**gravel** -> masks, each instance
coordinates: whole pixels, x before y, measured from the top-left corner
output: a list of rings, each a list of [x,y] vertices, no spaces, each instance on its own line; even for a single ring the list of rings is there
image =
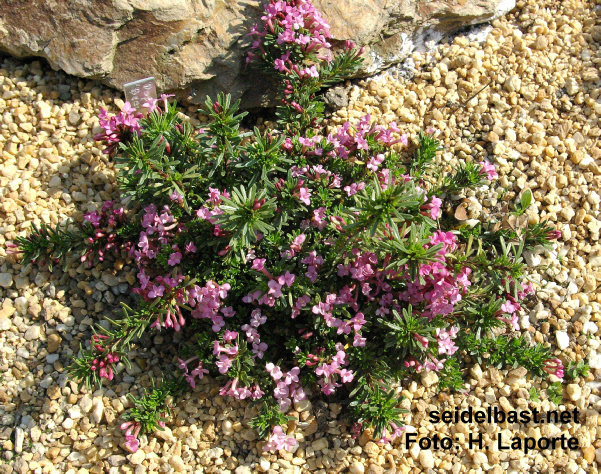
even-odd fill
[[[100,207],[104,200],[117,198],[115,167],[92,138],[99,130],[96,116],[102,106],[115,113],[123,103],[118,94],[97,84],[54,72],[38,61],[18,62],[7,58],[0,63],[0,148],[3,154],[0,169],[0,383],[0,473],[57,472],[99,473],[194,472],[218,473],[281,472],[349,472],[353,473],[468,472],[594,472],[601,457],[598,429],[601,406],[601,295],[597,288],[601,280],[600,212],[601,158],[599,118],[601,114],[601,90],[598,70],[601,59],[600,1],[522,1],[505,19],[495,20],[488,36],[457,36],[450,43],[430,52],[414,55],[408,63],[378,78],[347,85],[349,103],[341,96],[336,98],[340,108],[329,117],[331,128],[368,113],[380,124],[396,121],[410,134],[429,127],[436,129],[446,149],[440,159],[451,167],[455,158],[492,160],[501,174],[498,182],[465,195],[469,220],[484,220],[529,187],[535,201],[526,213],[530,223],[551,220],[563,233],[553,251],[540,249],[525,257],[539,295],[519,318],[530,323],[524,337],[549,344],[564,362],[585,360],[591,364],[591,375],[568,381],[561,409],[583,412],[580,423],[531,425],[431,424],[427,413],[432,409],[501,406],[507,409],[557,409],[547,395],[548,383],[525,378],[523,373],[477,365],[470,370],[466,394],[438,393],[436,373],[402,387],[408,429],[422,436],[447,435],[455,438],[460,449],[431,451],[399,444],[381,446],[373,442],[369,432],[354,440],[337,404],[298,403],[289,414],[299,420],[288,426],[300,444],[294,453],[266,454],[248,422],[256,409],[247,403],[218,397],[219,384],[207,377],[178,404],[165,431],[141,437],[141,449],[133,455],[124,449],[120,415],[131,405],[126,393],[137,394],[161,371],[173,370],[175,361],[168,334],[153,335],[132,353],[136,376],[124,371],[110,386],[88,391],[67,380],[65,370],[96,322],[104,320],[121,301],[125,301],[136,276],[128,262],[109,261],[91,270],[72,258],[66,272],[22,264],[16,256],[6,254],[5,244],[27,233],[32,223],[56,225]],[[509,451],[468,449],[468,433],[491,442],[501,431],[505,440],[523,431],[530,436],[577,436],[581,450]],[[193,108],[187,111],[194,126],[204,121]],[[530,400],[530,390],[540,391],[540,401]]]

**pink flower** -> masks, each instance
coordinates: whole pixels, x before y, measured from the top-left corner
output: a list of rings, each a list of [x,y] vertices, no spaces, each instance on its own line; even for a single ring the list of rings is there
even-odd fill
[[[266,365],[266,369],[267,371],[272,377],[276,381],[282,378],[283,374],[280,368],[272,363],[267,363]]]
[[[495,168],[492,164],[488,162],[483,161],[479,163],[482,167],[480,171],[480,175],[487,175],[488,180],[491,181],[498,177],[498,173],[497,173]]]
[[[503,312],[511,314],[517,312],[515,311],[519,310],[519,306],[508,300],[506,302],[501,305],[501,309]]]
[[[311,203],[310,198],[311,194],[307,188],[303,187],[301,187],[299,191],[299,200],[305,204],[308,205],[312,204]]]
[[[283,72],[284,71],[288,71],[288,69],[286,66],[285,62],[281,59],[276,59],[274,62],[274,66],[276,70]]]
[[[350,197],[357,193],[357,192],[362,190],[365,189],[365,185],[364,181],[359,183],[353,183],[349,186],[345,186],[343,189],[347,194]]]
[[[425,348],[427,348],[429,343],[429,341],[426,337],[422,336],[417,333],[413,333],[413,337]]]
[[[163,296],[164,291],[164,287],[161,285],[153,285],[152,289],[148,292],[148,297],[153,298],[159,297]]]
[[[182,203],[183,201],[183,196],[177,192],[175,190],[170,196],[170,200],[175,202]]]
[[[179,252],[173,252],[175,253],[171,253],[169,259],[168,258],[168,263],[170,266],[174,266],[180,263],[181,262],[182,254]]]
[[[316,227],[321,230],[322,230],[327,226],[327,222],[323,219],[325,219],[325,211],[326,211],[325,207],[319,207],[319,208],[313,211],[312,225]]]
[[[304,274],[312,283],[316,282],[318,278],[318,274],[315,266],[312,265],[308,267],[308,271]]]
[[[379,154],[375,157],[371,158],[367,165],[367,168],[372,171],[375,172],[377,171],[380,164],[384,161],[385,157],[383,154]]]
[[[147,101],[142,104],[142,107],[147,108],[149,113],[154,112],[152,111],[158,110],[160,111],[157,106],[158,99],[156,99],[151,97],[147,99]]]
[[[438,219],[441,215],[441,209],[442,201],[439,197],[433,196],[430,202],[421,206],[421,210],[429,212],[431,219]]]
[[[445,354],[453,355],[458,349],[453,340],[452,340],[457,334],[459,329],[456,325],[448,332],[444,329],[437,328],[436,332],[436,336],[438,340],[438,354]]]
[[[519,331],[520,329],[520,327],[517,314],[513,314],[511,318],[511,320],[507,320],[507,318],[498,318],[501,320],[511,325],[514,330]]]
[[[289,271],[286,271],[285,275],[282,275],[278,277],[278,283],[283,286],[285,284],[289,287],[291,287],[295,280],[295,275],[290,273]]]
[[[137,451],[139,447],[139,440],[135,437],[131,435],[127,435],[126,437],[126,441],[123,445],[132,453],[138,452]]]
[[[316,65],[311,66],[311,67],[301,70],[299,75],[301,78],[310,77],[316,78],[319,77],[319,74],[315,66]]]
[[[114,375],[113,371],[111,367],[101,367],[99,371],[99,375],[111,381],[113,380]]]
[[[161,94],[160,98],[158,98],[164,102],[165,113],[168,109],[168,98],[172,97],[176,97],[175,96],[174,94]]]
[[[260,271],[264,269],[264,264],[266,260],[266,259],[257,258],[254,260],[251,268],[255,270]]]
[[[352,371],[346,369],[342,369],[338,372],[341,377],[341,381],[344,383],[349,383],[353,381],[354,375]]]
[[[273,294],[273,297],[276,298],[280,297],[282,294],[281,289],[282,285],[275,280],[269,280],[268,285],[269,289],[268,294]]]
[[[305,234],[299,234],[299,235],[295,237],[290,246],[293,250],[300,251],[302,244],[305,242],[306,238]]]
[[[300,372],[300,368],[299,367],[295,367],[292,369],[286,374],[285,379],[285,383],[289,385],[293,383],[299,382],[298,376]]]
[[[99,211],[95,211],[93,212],[89,212],[84,215],[84,219],[91,223],[94,227],[98,227],[100,225],[101,215],[97,212]]]

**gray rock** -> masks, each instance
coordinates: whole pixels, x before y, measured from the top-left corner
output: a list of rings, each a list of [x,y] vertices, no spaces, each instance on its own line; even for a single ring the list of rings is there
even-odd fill
[[[345,88],[341,87],[335,87],[328,90],[324,96],[324,100],[327,106],[337,109],[348,106],[349,102],[348,92]]]
[[[9,273],[0,273],[0,286],[5,287],[3,288],[8,288],[12,285],[13,281],[13,276]]]

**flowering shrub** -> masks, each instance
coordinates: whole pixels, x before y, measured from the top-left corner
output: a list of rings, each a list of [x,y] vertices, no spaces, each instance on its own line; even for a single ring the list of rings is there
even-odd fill
[[[240,131],[242,114],[225,94],[205,104],[210,125],[198,131],[180,117],[166,95],[145,105],[149,112],[146,119],[127,105],[117,117],[101,116],[104,132],[98,136],[118,165],[124,202],[141,205],[126,211],[110,201],[72,231],[42,227],[18,242],[26,260],[55,260],[76,249],[90,265],[112,253],[127,257],[137,265],[136,308],[127,307],[114,329],[95,334],[71,367],[71,375],[90,384],[113,379],[117,361],[126,361],[130,341],[147,330],[184,332],[186,341],[178,362],[184,379],[192,388],[210,372],[221,382],[221,395],[264,403],[252,425],[268,438],[265,450],[289,449],[296,441],[282,430],[288,410],[318,392],[345,400],[355,433],[373,427],[375,438],[390,442],[402,433],[399,399],[390,384],[424,371],[438,371],[442,387],[461,389],[462,361],[466,354],[495,365],[525,366],[534,376],[562,375],[564,366],[541,345],[531,346],[524,337],[515,337],[522,300],[535,289],[526,280],[520,252],[537,245],[550,246],[558,232],[544,223],[521,229],[492,222],[467,226],[453,217],[453,194],[486,185],[498,175],[490,162],[460,162],[452,173],[445,172],[436,159],[440,146],[432,129],[409,138],[396,124],[376,125],[369,115],[325,135],[321,90],[351,74],[361,63],[361,52],[348,42],[338,55],[332,54],[328,25],[308,0],[272,1],[266,5],[262,25],[251,30],[254,41],[247,62],[279,80],[277,129]],[[169,407],[166,388],[138,401],[123,426],[128,450],[138,449],[138,433],[162,427]]]

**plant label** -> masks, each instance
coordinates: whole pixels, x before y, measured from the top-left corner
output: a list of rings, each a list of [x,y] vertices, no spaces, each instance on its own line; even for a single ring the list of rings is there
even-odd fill
[[[126,99],[132,107],[141,112],[146,113],[148,109],[140,110],[143,108],[143,104],[150,98],[155,99],[157,98],[156,91],[156,82],[154,77],[150,77],[128,83],[124,85],[125,95]]]

